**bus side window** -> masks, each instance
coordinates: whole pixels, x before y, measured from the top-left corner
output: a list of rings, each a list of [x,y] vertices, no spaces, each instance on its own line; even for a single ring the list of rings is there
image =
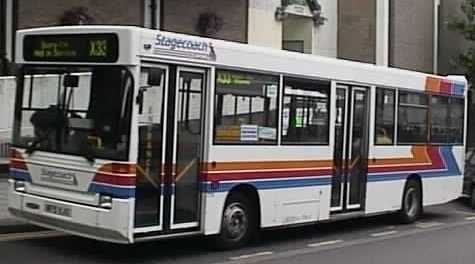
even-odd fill
[[[394,142],[395,102],[395,90],[377,88],[376,95],[376,107],[375,130],[375,145],[392,145]]]
[[[428,96],[422,93],[406,92],[399,91],[398,119],[398,143],[409,144],[428,143],[428,113],[429,109],[428,104]]]
[[[293,78],[285,78],[285,86],[283,100],[282,129],[282,144],[313,144],[324,145],[329,143],[329,95],[330,83],[321,81],[297,79]]]
[[[237,71],[221,70],[217,70],[215,100],[215,117],[214,140],[215,144],[277,144],[277,118],[279,77],[277,76],[259,74]]]

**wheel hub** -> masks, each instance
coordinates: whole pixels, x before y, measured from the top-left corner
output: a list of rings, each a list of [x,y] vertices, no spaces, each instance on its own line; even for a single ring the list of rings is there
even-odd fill
[[[248,227],[248,218],[246,213],[242,206],[238,203],[234,203],[229,205],[226,209],[224,214],[223,225],[225,233],[227,237],[233,240],[238,240],[242,238],[246,234]]]
[[[418,198],[416,192],[413,188],[409,188],[406,195],[405,207],[407,211],[408,216],[413,217],[416,215],[418,210],[419,204]]]

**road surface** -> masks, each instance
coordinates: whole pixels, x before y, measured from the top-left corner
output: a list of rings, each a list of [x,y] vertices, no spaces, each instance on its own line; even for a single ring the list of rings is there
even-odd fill
[[[192,238],[142,243],[133,245],[119,245],[95,241],[67,235],[53,231],[44,231],[28,233],[0,235],[0,263],[46,263],[50,264],[63,263],[190,263],[224,263],[228,264],[237,263],[281,264],[296,263],[347,263],[356,264],[405,263],[430,264],[441,263],[475,263],[475,213],[461,199],[450,204],[427,208],[425,214],[418,222],[408,225],[399,225],[394,215],[390,215],[309,226],[283,230],[275,230],[263,232],[259,240],[251,245],[242,249],[229,251],[215,251],[207,245],[207,240],[202,238]]]

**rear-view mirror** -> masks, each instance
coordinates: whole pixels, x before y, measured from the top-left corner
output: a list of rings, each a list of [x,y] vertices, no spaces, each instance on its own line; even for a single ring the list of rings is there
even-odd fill
[[[163,69],[155,68],[149,68],[148,75],[147,84],[150,86],[160,86],[161,84],[161,79],[164,71]]]

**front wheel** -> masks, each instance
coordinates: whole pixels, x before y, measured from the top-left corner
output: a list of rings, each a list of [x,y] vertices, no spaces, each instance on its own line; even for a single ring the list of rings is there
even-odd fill
[[[422,212],[422,196],[420,184],[416,181],[412,180],[409,180],[406,185],[404,191],[402,202],[402,208],[399,214],[402,223],[408,224],[414,222],[419,217]]]
[[[215,239],[215,244],[218,249],[230,249],[239,247],[250,241],[257,231],[257,226],[256,215],[249,199],[241,193],[237,192],[238,193],[232,193],[226,202],[223,213],[220,234]]]

